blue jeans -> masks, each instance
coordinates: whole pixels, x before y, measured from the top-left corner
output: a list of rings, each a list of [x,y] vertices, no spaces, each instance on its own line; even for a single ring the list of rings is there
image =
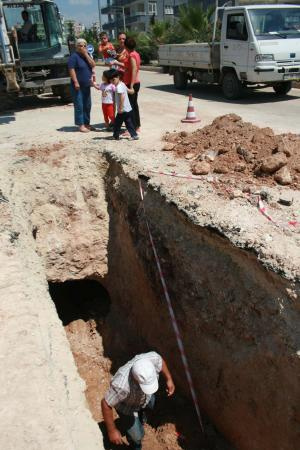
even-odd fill
[[[125,432],[128,441],[131,449],[138,450],[142,450],[142,440],[145,434],[143,424],[140,419],[139,415],[127,415],[119,414],[120,420],[120,429]]]
[[[120,421],[120,427],[121,431],[125,431],[127,439],[129,443],[132,450],[142,450],[142,440],[145,433],[143,424],[146,422],[144,410],[142,410],[137,413],[130,415],[126,415],[119,413]],[[153,409],[155,401],[155,395],[152,395],[151,399],[146,408]]]
[[[81,87],[77,91],[71,82],[71,92],[73,99],[74,106],[75,124],[79,126],[84,125],[90,125],[91,98],[91,91],[90,86],[86,87]]]

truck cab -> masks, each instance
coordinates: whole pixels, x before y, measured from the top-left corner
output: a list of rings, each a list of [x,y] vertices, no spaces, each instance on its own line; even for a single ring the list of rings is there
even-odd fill
[[[69,87],[69,77],[67,69],[67,61],[69,54],[68,45],[63,42],[63,33],[60,15],[56,4],[51,0],[28,0],[24,1],[10,0],[3,0],[2,5],[7,30],[10,36],[16,62],[17,80],[20,87],[20,91],[21,95],[42,93],[51,89],[55,95],[59,95],[63,99],[67,101],[71,99]],[[0,89],[5,90],[5,80],[0,81]]]
[[[291,87],[291,82],[300,79],[300,7],[291,5],[248,5],[239,7],[225,8],[222,22],[220,51],[221,71],[227,85],[225,89],[237,90],[241,83],[249,85],[261,84],[273,86],[275,92],[282,94],[287,93]]]
[[[240,97],[245,87],[257,88],[271,86],[277,95],[286,95],[292,87],[292,81],[300,80],[300,6],[294,5],[277,4],[247,5],[221,7],[216,9],[212,40],[208,42],[197,42],[182,44],[167,44],[159,47],[159,62],[165,72],[174,76],[174,84],[177,89],[184,89],[188,81],[197,80],[203,83],[216,83],[221,85],[225,97],[232,100]]]

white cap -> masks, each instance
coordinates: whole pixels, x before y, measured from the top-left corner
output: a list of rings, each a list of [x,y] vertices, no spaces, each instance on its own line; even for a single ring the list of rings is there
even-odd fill
[[[144,393],[150,395],[155,393],[158,389],[158,379],[156,371],[154,366],[152,362],[146,359],[140,359],[133,364],[132,368],[132,372],[133,378],[137,381],[141,388]]]

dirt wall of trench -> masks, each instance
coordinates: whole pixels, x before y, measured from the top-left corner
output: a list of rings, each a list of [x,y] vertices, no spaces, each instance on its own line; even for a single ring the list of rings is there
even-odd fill
[[[85,384],[78,374],[66,335],[49,294],[46,276],[46,260],[37,255],[36,240],[37,222],[32,223],[30,216],[37,211],[36,204],[45,209],[50,197],[46,195],[48,179],[53,181],[55,192],[59,195],[60,183],[56,184],[46,164],[37,163],[18,154],[6,159],[4,153],[0,170],[0,259],[1,263],[0,280],[0,356],[1,360],[0,383],[0,448],[4,450],[39,450],[43,449],[60,450],[104,450],[103,441],[97,425],[93,420],[84,395]],[[55,225],[55,216],[48,214],[46,223]],[[38,225],[44,226],[45,222],[41,221]],[[50,258],[49,271],[52,267]]]
[[[213,230],[196,226],[174,205],[164,199],[160,192],[148,185],[146,197],[146,205],[148,216],[183,336],[188,358],[199,397],[201,406],[217,426],[237,448],[244,450],[296,450],[300,438],[299,379],[300,359],[297,353],[300,347],[299,324],[299,301],[293,293],[298,287],[278,274],[266,270],[253,253],[235,247],[223,236]],[[188,396],[188,390],[150,246],[141,208],[137,181],[124,173],[120,164],[111,162],[106,180],[109,221],[108,257],[108,283],[110,294],[114,300],[109,319],[121,331],[110,338],[116,340],[110,348],[118,348],[125,358],[132,352],[143,350],[147,347],[157,349],[167,359],[175,376],[176,383]]]
[[[158,187],[150,183],[147,188],[146,205],[151,226],[184,340],[201,407],[224,434],[239,450],[295,450],[299,439],[300,405],[299,372],[299,301],[295,292],[299,287],[282,276],[278,270],[268,271],[259,260],[257,253],[240,249],[213,227],[196,225],[176,203],[165,197]],[[32,152],[20,156],[14,169],[14,184],[11,191],[16,216],[28,231],[28,242],[31,233],[31,242],[44,265],[41,269],[50,281],[90,278],[98,279],[107,287],[112,301],[111,309],[101,333],[103,337],[104,355],[112,361],[112,372],[136,352],[155,349],[162,353],[170,365],[179,391],[188,393],[181,363],[148,239],[141,208],[135,167],[128,168],[125,161],[119,163],[111,156],[106,163],[97,151],[85,153],[68,148],[50,149],[48,153]]]

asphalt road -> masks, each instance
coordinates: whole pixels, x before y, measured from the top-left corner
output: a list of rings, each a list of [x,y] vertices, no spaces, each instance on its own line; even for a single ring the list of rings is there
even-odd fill
[[[218,86],[204,86],[194,83],[189,86],[187,91],[176,91],[173,86],[172,76],[159,73],[142,71],[141,76],[142,87],[140,95],[140,103],[142,122],[142,131],[139,145],[148,147],[150,145],[159,145],[162,134],[167,130],[182,129],[192,130],[197,125],[181,124],[180,120],[185,116],[187,105],[187,94],[192,92],[197,116],[202,119],[200,126],[209,123],[217,116],[230,113],[235,113],[241,116],[244,120],[252,122],[262,127],[269,126],[278,132],[289,132],[300,133],[300,89],[293,89],[288,96],[281,98],[277,97],[270,88],[251,92],[241,100],[230,102],[223,98],[221,90]],[[95,139],[94,133],[83,134],[75,133],[76,129],[73,124],[73,105],[62,105],[59,100],[49,95],[44,95],[40,98],[28,98],[19,100],[14,112],[0,113],[0,141],[2,145],[8,142],[15,144],[53,142],[68,140],[80,140]],[[93,90],[92,123],[99,125],[102,121],[100,96],[98,91]],[[97,68],[99,82],[101,78],[102,68]],[[107,137],[107,133],[101,133],[103,140]]]

